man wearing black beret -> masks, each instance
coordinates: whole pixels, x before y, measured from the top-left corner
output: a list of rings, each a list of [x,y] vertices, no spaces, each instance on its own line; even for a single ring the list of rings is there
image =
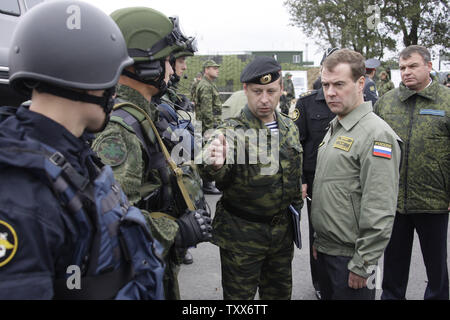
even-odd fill
[[[302,147],[299,142],[298,129],[290,118],[275,110],[282,93],[281,66],[271,57],[257,57],[242,71],[241,80],[248,102],[237,117],[226,120],[218,129],[206,146],[207,164],[203,169],[205,174],[211,178],[224,193],[217,205],[212,242],[220,247],[224,299],[253,299],[258,288],[260,299],[290,299],[292,290],[293,229],[289,208],[291,204],[299,213],[303,203],[301,196]]]

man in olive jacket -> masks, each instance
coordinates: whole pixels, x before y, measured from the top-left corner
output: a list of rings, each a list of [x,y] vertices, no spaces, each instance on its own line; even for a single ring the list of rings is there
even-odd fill
[[[387,122],[399,135],[405,143],[400,180],[397,210],[391,239],[385,253],[384,262],[383,290],[382,299],[404,299],[408,280],[414,229],[418,234],[427,274],[428,281],[424,299],[449,299],[449,282],[447,264],[447,250],[448,216],[450,196],[450,90],[429,77],[432,67],[429,51],[424,47],[414,45],[408,47],[401,52],[399,62],[402,82],[398,88],[385,94],[375,105],[375,112]]]
[[[348,49],[343,49],[335,52],[324,61],[321,77],[325,98],[330,110],[337,115],[330,123],[330,128],[319,147],[313,191],[311,220],[315,233],[313,253],[318,262],[318,276],[322,299],[359,299],[373,300],[375,296],[375,288],[367,286],[367,279],[376,268],[377,263],[389,241],[396,209],[400,160],[401,156],[400,139],[386,123],[372,112],[371,101],[364,102],[363,94],[365,69],[363,55]]]

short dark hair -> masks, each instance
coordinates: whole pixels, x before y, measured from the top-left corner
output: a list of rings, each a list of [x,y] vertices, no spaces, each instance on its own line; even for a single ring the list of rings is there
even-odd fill
[[[365,76],[366,69],[365,66],[365,60],[363,56],[359,53],[349,49],[345,48],[336,51],[325,59],[323,63],[323,67],[331,71],[339,64],[343,63],[345,64],[349,64],[351,69],[353,82],[356,82],[360,78]]]
[[[429,51],[426,47],[418,45],[410,45],[401,51],[399,57],[405,59],[410,58],[413,53],[418,53],[423,59],[425,64],[431,61],[431,56]]]

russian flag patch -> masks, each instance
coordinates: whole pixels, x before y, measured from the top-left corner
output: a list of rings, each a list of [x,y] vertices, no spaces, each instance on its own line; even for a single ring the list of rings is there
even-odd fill
[[[391,159],[392,155],[392,144],[387,143],[383,142],[376,141],[374,142],[373,151],[373,156],[381,157],[384,158]]]

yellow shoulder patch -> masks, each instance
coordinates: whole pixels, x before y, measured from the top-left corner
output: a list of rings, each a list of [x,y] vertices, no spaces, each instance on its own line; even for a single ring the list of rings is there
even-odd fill
[[[0,268],[4,266],[11,261],[15,254],[17,250],[18,246],[18,238],[16,233],[13,227],[9,224],[4,221],[0,220]]]
[[[291,117],[292,120],[294,121],[298,120],[299,116],[300,116],[300,113],[298,109],[296,108],[295,108]]]

